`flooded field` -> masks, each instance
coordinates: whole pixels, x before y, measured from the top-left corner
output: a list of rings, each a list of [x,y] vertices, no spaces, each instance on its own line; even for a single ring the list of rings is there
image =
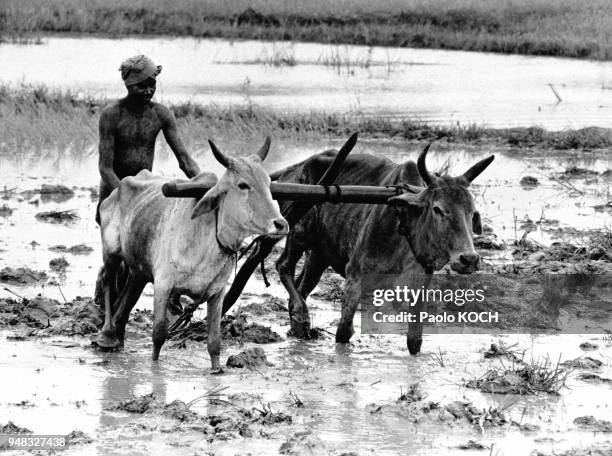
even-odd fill
[[[32,329],[32,319],[7,324],[0,311],[0,364],[2,371],[0,425],[9,421],[38,433],[65,434],[79,430],[66,454],[131,455],[160,454],[326,454],[335,455],[454,454],[463,447],[462,454],[516,455],[538,450],[548,454],[576,447],[610,449],[605,421],[612,418],[609,402],[601,400],[610,392],[612,348],[609,335],[426,335],[420,356],[410,357],[403,337],[359,335],[359,328],[350,347],[336,346],[332,335],[340,313],[338,297],[342,279],[328,273],[310,301],[312,325],[323,329],[322,339],[306,342],[287,337],[286,295],[269,260],[266,265],[273,286],[266,288],[257,272],[233,312],[278,334],[264,345],[229,337],[223,340],[222,362],[241,351],[262,347],[268,362],[251,370],[226,368],[224,375],[210,376],[205,342],[187,341],[184,348],[166,344],[158,364],[150,362],[152,289],[147,288],[137,306],[139,315],[129,327],[125,350],[111,354],[94,350],[86,336],[55,329],[58,319],[47,329]],[[0,205],[6,207],[0,220],[0,267],[26,267],[47,275],[27,284],[4,281],[0,300],[41,297],[54,300],[70,317],[84,301],[75,299],[92,295],[101,258],[98,227],[93,221],[97,177],[96,156],[49,152],[49,157],[4,157],[1,162],[4,189]],[[512,261],[512,243],[534,225],[527,238],[547,246],[559,239],[577,243],[587,229],[610,229],[610,158],[606,151],[581,153],[504,149],[439,143],[431,150],[431,170],[450,165],[450,174],[459,174],[477,159],[495,152],[496,160],[473,187],[477,205],[503,249],[486,252],[488,264]],[[489,371],[516,365],[509,358],[485,359],[482,353],[493,343],[511,346],[526,360],[550,360],[553,364],[586,356],[603,362],[600,366],[572,369],[560,395],[541,393],[527,395],[483,393],[464,385]],[[340,143],[333,141],[302,143],[275,141],[266,165],[271,172]],[[381,154],[399,162],[415,157],[423,144],[388,141],[361,140],[354,151]],[[154,171],[170,176],[179,174],[174,158],[163,152]],[[39,193],[43,184],[67,186],[75,195],[47,195]],[[217,173],[222,170],[203,148],[195,159]],[[244,144],[218,138],[224,150],[242,152]],[[60,223],[51,223],[39,214],[54,211]],[[524,176],[536,177],[538,185],[520,184]],[[586,342],[594,346],[588,353],[578,346]],[[600,420],[581,425],[584,416]]]
[[[151,362],[152,286],[147,286],[128,324],[125,348],[114,353],[94,350],[88,337],[100,328],[101,313],[91,300],[101,259],[100,231],[94,220],[99,176],[96,146],[64,149],[47,138],[41,150],[27,144],[0,158],[0,432],[70,435],[70,448],[63,454],[110,455],[320,455],[487,454],[493,456],[611,454],[612,339],[610,334],[561,334],[540,321],[541,334],[425,334],[422,353],[410,357],[404,336],[361,334],[360,317],[355,317],[356,333],[348,346],[334,344],[344,279],[328,270],[308,301],[313,325],[320,338],[304,342],[288,335],[287,295],[274,268],[283,240],[264,264],[271,284],[268,288],[258,270],[223,324],[222,375],[212,375],[205,341],[204,310],[196,311],[196,326],[165,344],[158,363]],[[190,102],[223,107],[254,104],[281,112],[328,112],[375,118],[416,119],[443,125],[476,123],[490,127],[539,126],[552,130],[590,126],[609,127],[612,63],[425,50],[260,42],[158,38],[144,39],[69,38],[52,35],[38,45],[0,44],[0,77],[0,83],[14,87],[27,84],[74,90],[88,96],[117,97],[125,93],[117,69],[123,57],[144,52],[164,66],[155,99],[169,103]],[[522,146],[485,139],[469,139],[435,141],[427,158],[429,168],[459,175],[478,160],[495,153],[495,160],[471,187],[485,230],[475,241],[486,272],[507,272],[522,267],[529,273],[612,273],[612,158],[608,149],[554,150],[528,144],[528,131]],[[346,137],[288,134],[274,139],[264,168],[275,171],[327,149],[340,147]],[[363,136],[352,153],[369,153],[399,162],[414,160],[427,142]],[[241,156],[263,140],[247,130],[239,135],[226,134],[213,138],[221,150]],[[160,138],[153,172],[170,177],[181,177],[176,161]],[[186,141],[203,171],[223,172],[205,142]],[[526,296],[515,296],[517,307],[528,308]],[[599,317],[609,325],[610,317],[602,306]],[[483,384],[503,387],[488,391]],[[53,127],[53,116],[43,119]]]
[[[69,89],[106,97],[120,96],[124,90],[117,69],[125,57],[140,53],[149,54],[164,67],[158,86],[157,99],[166,102],[188,102],[220,105],[252,103],[282,111],[320,111],[376,117],[406,118],[442,124],[457,123],[496,127],[537,125],[554,130],[596,125],[607,127],[612,113],[612,64],[608,62],[582,61],[557,58],[513,56],[453,51],[346,46],[277,42],[206,40],[179,38],[124,39],[45,37],[41,45],[0,44],[0,60],[12,63],[0,67],[0,81],[16,86],[20,84],[42,84],[54,88]],[[112,56],[117,61],[107,58],[101,65],[99,55]]]

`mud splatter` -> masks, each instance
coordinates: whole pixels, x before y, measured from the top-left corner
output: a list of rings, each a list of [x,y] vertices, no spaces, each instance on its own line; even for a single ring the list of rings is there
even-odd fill
[[[235,355],[230,356],[227,361],[227,366],[233,368],[254,368],[264,366],[272,366],[272,364],[268,361],[265,353],[261,347],[251,347]]]

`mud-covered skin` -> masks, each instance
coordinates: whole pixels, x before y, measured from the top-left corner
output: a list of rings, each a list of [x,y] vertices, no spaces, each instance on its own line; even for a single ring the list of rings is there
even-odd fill
[[[101,176],[100,193],[99,197],[100,201],[104,200],[119,183],[122,178],[135,175],[142,170],[152,170],[156,137],[162,130],[165,138],[177,158],[181,170],[189,177],[194,177],[200,172],[196,163],[191,159],[179,137],[175,119],[169,109],[158,103],[147,101],[143,102],[128,96],[113,103],[102,112],[99,124],[100,141],[99,146],[99,167]]]
[[[409,161],[400,165],[386,159],[358,153],[347,159],[335,184],[381,185],[412,184],[412,190],[398,197],[392,198],[389,205],[339,204],[323,204],[314,207],[297,223],[287,238],[286,247],[277,264],[280,277],[290,296],[289,309],[292,327],[296,335],[306,338],[309,333],[309,315],[305,300],[317,284],[324,270],[329,266],[346,278],[342,314],[336,335],[336,342],[347,343],[353,335],[353,317],[360,298],[362,277],[368,274],[402,274],[414,289],[429,284],[428,275],[450,261],[456,272],[469,273],[478,269],[478,256],[474,250],[471,230],[480,231],[480,219],[474,209],[473,199],[466,187],[470,183],[462,177],[457,178],[430,176],[428,180],[435,179],[435,186],[427,186],[416,163]],[[280,181],[312,184],[317,182],[335,154],[333,151],[320,154],[272,175]],[[422,324],[410,323],[408,330],[407,343],[410,353],[415,354],[420,351],[422,340]],[[296,264],[304,252],[306,255],[304,266],[298,278],[294,281]],[[413,311],[420,311],[418,302]]]

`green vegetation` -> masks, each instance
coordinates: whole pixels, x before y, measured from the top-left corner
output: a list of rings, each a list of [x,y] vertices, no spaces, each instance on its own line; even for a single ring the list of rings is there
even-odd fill
[[[370,118],[318,112],[302,113],[285,113],[266,109],[250,104],[225,108],[185,103],[170,106],[189,146],[205,143],[208,137],[251,137],[269,134],[279,138],[286,137],[296,138],[312,136],[345,137],[354,132],[359,132],[362,137],[391,138],[410,140],[445,140],[450,142],[479,143],[493,143],[523,147],[541,147],[557,149],[569,149],[602,148],[612,146],[612,130],[600,128],[590,128],[552,132],[537,128],[488,129],[473,125],[438,126],[411,120],[398,121],[390,118]],[[109,101],[75,93],[49,90],[45,87],[23,87],[17,90],[0,85],[0,129],[3,133],[0,143],[0,153],[12,153],[23,150],[60,149],[84,150],[93,148],[97,142],[97,125],[100,111]]]
[[[606,0],[577,1],[571,0],[401,0],[374,2],[367,0],[289,0],[272,2],[268,0],[177,0],[170,2],[159,0],[0,0],[0,29],[9,41],[11,37],[53,32],[106,34],[111,36],[132,35],[177,35],[247,39],[312,41],[339,44],[355,44],[468,50],[599,59],[612,58],[612,3]]]

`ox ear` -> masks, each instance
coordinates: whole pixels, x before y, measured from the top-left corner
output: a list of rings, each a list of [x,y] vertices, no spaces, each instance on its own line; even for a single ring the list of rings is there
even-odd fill
[[[407,235],[409,232],[409,220],[419,217],[425,208],[425,203],[418,198],[418,194],[406,193],[401,195],[387,199],[387,204],[393,209],[398,219],[398,233],[402,235]]]
[[[409,193],[405,193],[401,195],[387,199],[387,204],[395,210],[398,215],[403,215],[407,211],[413,214],[417,213],[421,213],[425,206],[425,202],[418,198],[418,194]]]
[[[192,212],[191,219],[192,219],[216,209],[218,206],[221,195],[221,193],[216,185],[206,193],[197,203],[194,208]]]
[[[474,212],[472,220],[472,230],[474,234],[481,235],[482,233],[482,226],[480,214],[478,212]]]

